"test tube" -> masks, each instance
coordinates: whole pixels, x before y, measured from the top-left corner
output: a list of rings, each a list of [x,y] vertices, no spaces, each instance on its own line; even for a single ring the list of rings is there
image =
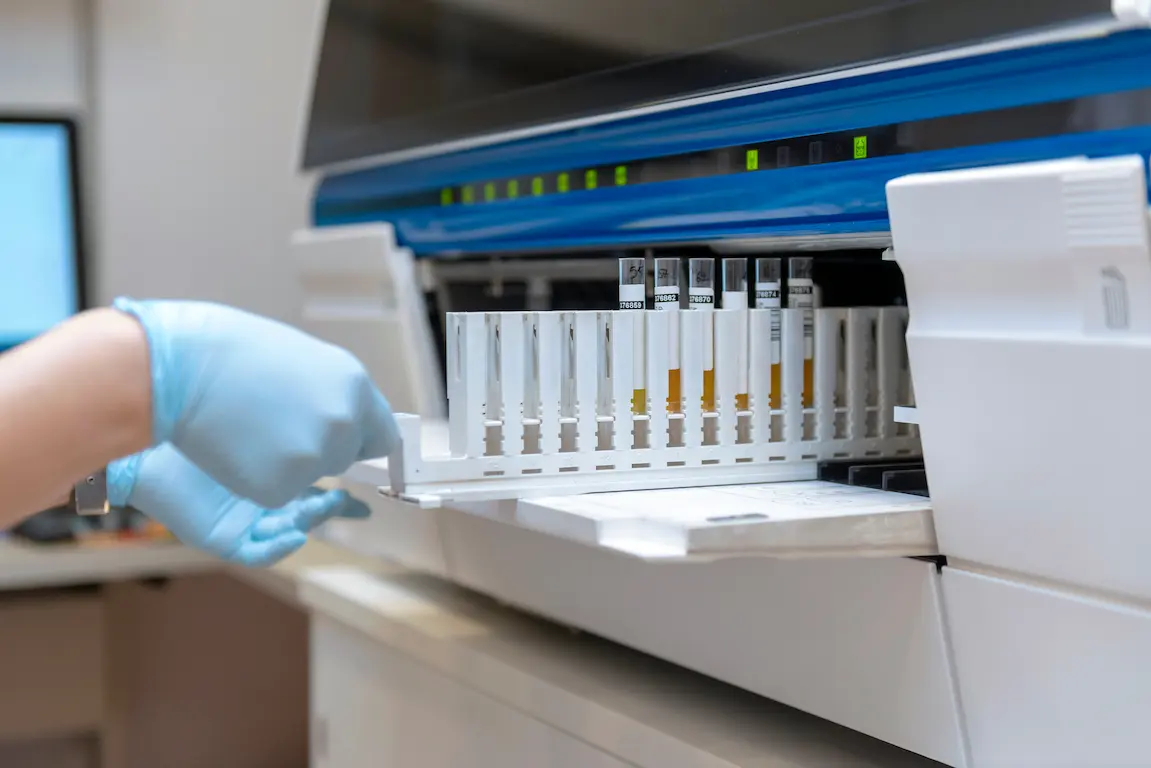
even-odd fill
[[[571,315],[563,316],[563,337],[564,347],[561,351],[560,392],[560,419],[575,419],[577,414],[576,401],[576,345],[574,327],[574,321]]]
[[[657,311],[679,312],[681,299],[680,278],[681,259],[677,257],[665,257],[655,259],[655,283],[654,306]],[[679,413],[681,409],[682,395],[681,384],[679,322],[673,317],[669,327],[669,353],[668,392],[667,410],[672,413]]]
[[[632,410],[633,414],[646,414],[646,398],[644,340],[645,334],[642,313],[646,306],[646,260],[642,257],[626,257],[619,259],[619,310],[640,311],[640,316],[633,325],[633,389]]]
[[[715,277],[714,273],[715,263],[713,258],[691,258],[689,262],[689,286],[688,309],[693,310],[704,311],[709,314],[704,323],[703,334],[704,338],[703,361],[703,389],[702,406],[705,413],[715,412],[714,331],[714,318],[710,316],[715,307]]]
[[[746,258],[726,258],[723,262],[723,285],[722,308],[744,310],[748,309],[748,279],[747,270],[748,262]],[[746,318],[740,325],[740,338],[736,340],[737,348],[737,380],[736,411],[747,411],[749,407],[749,386],[747,349],[748,345]]]
[[[756,308],[773,310],[770,317],[770,398],[769,407],[774,410],[779,409],[781,402],[780,395],[782,383],[781,368],[781,291],[782,259],[774,257],[757,258],[756,269],[755,302]]]
[[[804,408],[812,407],[814,400],[814,324],[815,288],[812,276],[812,257],[794,257],[789,260],[788,291],[788,307],[802,310],[804,349],[802,404]]]
[[[486,319],[487,345],[487,372],[485,412],[485,455],[499,455],[502,451],[502,429],[503,425],[501,375],[502,364],[501,357],[503,353],[497,315],[489,314]]]

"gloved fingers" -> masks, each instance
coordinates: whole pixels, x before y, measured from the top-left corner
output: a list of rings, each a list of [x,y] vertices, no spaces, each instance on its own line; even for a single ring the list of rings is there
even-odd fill
[[[355,519],[362,519],[370,516],[370,511],[366,505],[350,496],[345,490],[333,490],[325,493],[295,511],[294,515],[297,529],[305,531],[310,531],[329,519],[336,517]]]
[[[390,406],[381,392],[369,383],[371,390],[368,407],[363,415],[363,440],[357,460],[363,460],[386,457],[398,446],[399,440],[398,429]]]
[[[363,502],[348,495],[347,500],[338,513],[339,517],[347,519],[368,519],[371,515],[371,509]]]
[[[230,559],[242,565],[255,568],[269,566],[297,551],[306,543],[307,537],[305,533],[298,531],[289,531],[267,540],[260,541],[252,540],[245,541]]]
[[[281,509],[269,512],[264,515],[253,524],[250,535],[253,540],[258,541],[272,540],[292,532],[307,533],[324,521],[342,513],[344,507],[350,499],[346,492],[337,490],[320,492],[310,490]]]

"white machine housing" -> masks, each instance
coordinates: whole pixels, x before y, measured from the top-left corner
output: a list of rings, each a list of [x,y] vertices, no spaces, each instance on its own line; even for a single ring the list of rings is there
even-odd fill
[[[391,226],[383,225],[364,225],[334,229],[312,229],[295,232],[291,245],[303,298],[298,324],[314,336],[354,351],[397,411],[435,418],[444,418],[444,395],[425,304],[411,250],[397,246]]]
[[[807,711],[955,767],[1134,766],[1147,764],[1142,721],[1151,701],[1151,575],[1142,562],[1149,541],[1141,444],[1151,429],[1145,382],[1151,381],[1151,251],[1145,158],[1080,159],[906,176],[888,184],[894,255],[904,273],[910,310],[907,338],[931,500],[878,492],[866,500],[812,481],[519,498],[505,486],[500,498],[447,500],[427,509],[379,491],[393,482],[379,463],[357,467],[346,480],[378,513],[367,523],[335,523],[327,535],[353,547],[422,568],[558,621],[599,634]],[[725,513],[768,517],[748,546],[706,551],[703,538],[669,536],[653,519],[685,521]],[[449,427],[423,425],[421,442],[450,454]]]

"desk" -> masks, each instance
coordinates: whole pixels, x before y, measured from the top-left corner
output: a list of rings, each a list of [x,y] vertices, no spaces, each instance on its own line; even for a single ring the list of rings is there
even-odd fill
[[[9,543],[0,548],[0,584],[9,589],[115,580],[95,594],[57,595],[85,631],[100,631],[105,641],[103,673],[89,676],[105,687],[92,726],[102,733],[104,765],[125,768],[148,765],[303,765],[307,749],[316,768],[394,766],[428,768],[533,766],[563,768],[786,766],[793,768],[918,768],[935,764],[834,725],[600,639],[568,631],[432,577],[351,554],[318,541],[269,570],[223,568],[201,555],[170,545],[87,552],[65,547],[31,551]],[[126,578],[175,576],[168,589],[149,589]],[[74,714],[61,734],[85,725]],[[88,653],[81,660],[101,668],[99,657]]]
[[[167,577],[218,569],[218,561],[205,553],[168,543],[135,543],[120,545],[78,546],[71,544],[49,545],[34,545],[11,539],[0,540],[0,590],[39,589],[89,583],[99,583],[156,577]]]

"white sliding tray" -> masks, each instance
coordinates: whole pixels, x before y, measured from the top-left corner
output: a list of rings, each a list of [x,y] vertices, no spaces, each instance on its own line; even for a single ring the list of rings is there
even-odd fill
[[[878,556],[918,556],[938,553],[929,498],[819,481],[791,482],[593,494],[555,498],[524,499],[517,502],[516,519],[521,526],[646,559],[707,559],[732,556],[765,555],[777,557]]]
[[[938,553],[929,498],[812,480],[798,481],[532,497],[516,499],[447,502],[446,506],[559,538],[651,561],[702,560],[755,556],[789,558],[930,556]],[[387,460],[379,460],[356,465],[343,479],[344,487],[373,506],[378,516],[410,515],[414,506],[389,493]],[[424,422],[421,432],[422,442],[431,450],[447,448],[448,435],[446,423]],[[433,506],[418,514],[436,515],[441,513]]]

